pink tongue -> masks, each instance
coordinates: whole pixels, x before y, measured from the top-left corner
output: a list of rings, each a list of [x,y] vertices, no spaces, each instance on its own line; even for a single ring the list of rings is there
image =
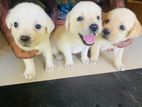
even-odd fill
[[[84,34],[83,39],[87,45],[88,43],[89,45],[94,44],[95,40],[96,40],[96,36],[92,34],[90,35],[85,35]]]

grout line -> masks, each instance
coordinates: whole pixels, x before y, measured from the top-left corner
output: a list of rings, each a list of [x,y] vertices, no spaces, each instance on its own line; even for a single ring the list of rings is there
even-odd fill
[[[138,107],[142,107],[141,103],[139,102],[131,92],[127,86],[126,84],[125,86],[125,84],[119,77],[118,75],[117,77],[117,73],[112,73],[120,82],[122,85],[126,90],[130,96],[138,106]]]

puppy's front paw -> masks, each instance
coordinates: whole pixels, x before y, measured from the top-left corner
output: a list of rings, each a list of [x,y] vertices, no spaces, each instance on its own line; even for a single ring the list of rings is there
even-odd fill
[[[54,67],[46,67],[45,70],[45,72],[53,72],[54,71]]]
[[[82,59],[82,63],[85,64],[89,64],[90,62],[89,58],[87,59]]]
[[[65,68],[69,69],[73,69],[74,68],[74,64],[65,64]]]
[[[36,73],[37,72],[33,71],[26,70],[23,75],[25,78],[26,79],[31,79],[35,77]]]
[[[126,69],[125,65],[121,64],[115,64],[115,66],[117,69],[117,70],[121,71],[125,71]]]

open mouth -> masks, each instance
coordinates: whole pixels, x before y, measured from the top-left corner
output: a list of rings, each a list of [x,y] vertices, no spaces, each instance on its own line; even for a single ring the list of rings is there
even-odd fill
[[[96,34],[83,35],[79,33],[79,35],[81,39],[85,45],[90,46],[94,44],[96,40]]]

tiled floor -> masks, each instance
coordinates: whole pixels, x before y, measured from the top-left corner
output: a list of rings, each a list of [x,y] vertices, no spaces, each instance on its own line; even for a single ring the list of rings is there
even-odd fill
[[[23,77],[24,68],[24,64],[21,59],[17,59],[11,50],[6,44],[3,39],[1,35],[0,36],[0,43],[5,46],[0,48],[0,85],[6,85],[24,83],[33,82],[37,81],[50,80],[56,79],[63,78],[73,77],[86,75],[99,74],[111,72],[116,72],[116,70],[113,66],[112,64],[112,60],[111,53],[107,53],[107,52],[101,54],[101,57],[98,64],[94,66],[95,65],[84,65],[80,62],[79,57],[80,56],[74,56],[75,63],[76,65],[74,69],[72,70],[65,69],[63,65],[65,63],[63,62],[58,62],[54,60],[54,62],[56,66],[55,71],[53,72],[48,73],[44,72],[43,65],[44,61],[41,55],[35,58],[36,66],[37,71],[36,69],[37,74],[35,78],[31,80],[25,80]],[[142,42],[142,36],[134,41],[132,45],[125,49],[123,61],[127,68],[127,69],[131,69],[142,68],[142,56],[141,58],[142,52],[142,48],[141,50]]]
[[[105,74],[88,76],[84,76],[72,78],[55,80],[51,81],[47,81],[35,83],[16,85],[12,86],[0,87],[0,107],[142,107],[142,73],[142,69],[137,69],[139,70],[134,70],[126,72],[111,73]]]

